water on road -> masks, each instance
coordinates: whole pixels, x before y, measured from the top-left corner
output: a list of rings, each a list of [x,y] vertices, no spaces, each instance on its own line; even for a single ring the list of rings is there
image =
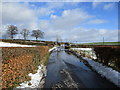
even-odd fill
[[[52,52],[50,56],[48,65],[47,69],[48,69],[44,87],[47,88],[116,88],[116,86],[104,78],[103,78],[95,72],[93,71],[87,66],[78,58],[72,54],[68,54],[67,52],[63,51],[56,51]]]

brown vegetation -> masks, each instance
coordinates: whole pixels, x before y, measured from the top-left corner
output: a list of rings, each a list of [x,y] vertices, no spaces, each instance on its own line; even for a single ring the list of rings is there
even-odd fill
[[[71,45],[71,48],[107,48],[105,47],[110,48],[120,48],[120,45]]]
[[[104,47],[96,47],[98,48],[94,48],[95,53],[97,57],[97,61],[103,63],[105,65],[110,66],[119,71],[120,71],[120,48],[116,48]]]
[[[27,75],[30,73],[34,73],[37,68],[37,66],[41,64],[42,63],[46,63],[48,54],[48,47],[44,46],[39,46],[41,47],[29,47],[25,48],[21,47],[15,47],[7,48],[9,47],[3,48],[2,49],[2,55],[3,59],[2,64],[2,88],[12,88],[18,86],[19,84],[20,83],[24,81],[30,80],[30,77]]]

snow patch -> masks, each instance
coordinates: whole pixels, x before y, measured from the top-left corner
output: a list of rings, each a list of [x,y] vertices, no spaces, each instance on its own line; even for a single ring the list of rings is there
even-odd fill
[[[81,57],[84,58],[87,62],[88,60],[89,65],[92,66],[93,69],[100,74],[102,75],[100,76],[102,76],[109,80],[119,87],[120,87],[120,73],[118,71],[114,70],[111,68],[107,66],[103,66],[101,63],[97,62],[94,61],[85,57]]]
[[[52,52],[53,50],[57,50],[57,47],[52,47],[54,48],[49,49],[49,52]]]
[[[91,59],[97,59],[97,58],[93,49],[91,48],[71,48],[71,50],[76,51],[79,53],[81,54],[79,55],[87,55],[85,56]]]
[[[36,47],[33,45],[24,45],[12,43],[0,42],[0,47]]]
[[[72,48],[70,49],[77,50],[81,50],[88,51],[92,51],[92,48]]]
[[[29,81],[24,82],[20,84],[21,85],[16,88],[43,88],[43,83],[44,85],[45,80],[43,81],[42,79],[46,76],[47,70],[46,71],[46,66],[42,65],[38,66],[38,68],[37,73],[33,74],[31,73],[27,74],[31,77],[31,80]],[[28,84],[31,83],[31,85]]]

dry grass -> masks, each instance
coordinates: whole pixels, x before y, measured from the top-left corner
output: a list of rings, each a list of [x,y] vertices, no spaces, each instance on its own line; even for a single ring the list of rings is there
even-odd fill
[[[25,48],[21,47],[14,47],[8,48],[10,47],[4,48],[2,48],[2,55],[3,59],[2,64],[2,88],[12,88],[18,86],[19,84],[20,83],[24,81],[30,80],[30,76],[29,78],[28,73],[34,73],[37,68],[38,65],[47,61],[48,51],[48,47],[44,46],[39,46],[41,47],[26,47],[28,48],[24,47]]]

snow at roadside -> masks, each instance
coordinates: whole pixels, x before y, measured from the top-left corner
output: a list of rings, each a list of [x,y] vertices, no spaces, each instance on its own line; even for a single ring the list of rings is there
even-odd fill
[[[33,45],[24,45],[12,43],[0,42],[0,47],[36,47]]]
[[[49,53],[50,52],[57,49],[57,47],[52,47],[54,48],[49,49]]]
[[[92,48],[71,48],[71,50],[76,51],[81,54],[80,55],[82,55],[82,54],[85,55],[91,59],[97,59],[96,55],[95,54],[95,53]]]
[[[81,50],[88,51],[92,51],[92,48],[72,48],[70,49],[77,50]]]
[[[56,51],[57,50],[58,51],[62,50],[61,47],[57,46],[52,47],[54,48],[49,49],[49,52],[51,52],[55,50]]]
[[[45,81],[44,78],[45,77],[47,72],[46,67],[47,66],[42,65],[38,66],[37,74],[36,72],[35,74],[29,73],[30,78],[31,76],[31,80],[26,82],[21,83],[20,86],[16,87],[19,88],[43,88],[43,85]],[[31,83],[31,85],[28,84]]]
[[[92,66],[93,69],[102,76],[106,78],[107,79],[112,82],[119,87],[120,87],[120,72],[117,71],[112,69],[113,68],[111,68],[107,66],[105,66],[98,62],[93,61],[92,59],[88,59],[87,57],[81,57],[88,62],[90,66]],[[77,53],[78,57],[79,56],[81,55]]]
[[[94,61],[90,59],[84,57],[84,59],[88,61],[88,62],[93,68],[95,70],[104,77],[111,81],[112,82],[116,85],[120,87],[120,73],[118,71],[114,70],[111,68],[107,66],[104,66],[100,63]]]

